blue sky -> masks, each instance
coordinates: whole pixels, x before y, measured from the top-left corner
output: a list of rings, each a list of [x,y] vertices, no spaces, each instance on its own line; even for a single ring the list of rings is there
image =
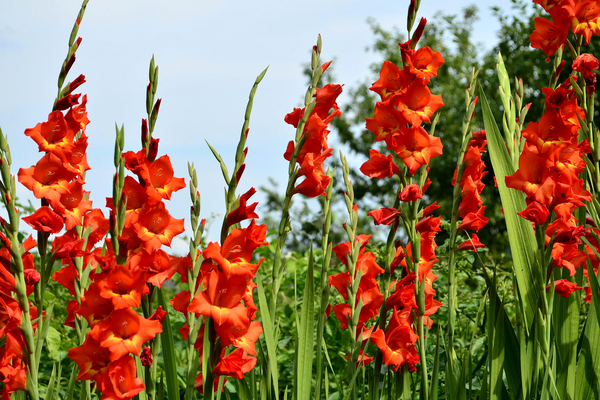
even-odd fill
[[[320,32],[323,39],[323,60],[336,59],[334,66],[337,81],[349,88],[369,75],[368,66],[378,58],[364,50],[374,41],[366,19],[373,16],[385,30],[395,26],[405,29],[408,0],[367,2],[359,0],[306,1],[296,2],[264,0],[247,1],[185,0],[91,0],[79,32],[84,39],[69,78],[85,73],[87,81],[79,90],[88,94],[89,144],[87,187],[96,207],[103,206],[111,191],[112,160],[115,123],[125,125],[127,150],[139,150],[140,119],[145,117],[145,92],[149,59],[154,54],[160,70],[158,97],[163,99],[155,134],[161,140],[159,154],[170,154],[177,176],[187,178],[187,161],[194,162],[197,167],[204,217],[223,212],[224,185],[218,166],[204,142],[208,139],[231,167],[249,92],[256,76],[268,65],[269,70],[257,92],[251,121],[246,172],[240,186],[240,193],[267,183],[268,175],[283,183],[288,165],[282,155],[295,130],[282,120],[303,98],[306,83],[300,64],[310,61],[310,50]],[[0,124],[11,145],[14,173],[35,164],[40,157],[34,142],[23,135],[24,130],[46,120],[56,94],[56,79],[67,50],[67,41],[81,2],[72,0],[25,0],[4,3],[0,8]],[[510,2],[506,0],[477,1],[481,18],[474,26],[474,36],[488,48],[494,44],[498,25],[489,8],[496,5],[508,10]],[[473,0],[422,0],[419,15],[431,19],[436,12],[457,13]],[[188,220],[189,190],[180,190],[167,206],[174,217]],[[18,193],[21,198],[34,198],[21,186]],[[174,243],[175,250],[185,252],[185,243]],[[215,239],[219,218],[210,237]],[[252,200],[261,200],[260,192]],[[346,101],[343,93],[338,102]]]

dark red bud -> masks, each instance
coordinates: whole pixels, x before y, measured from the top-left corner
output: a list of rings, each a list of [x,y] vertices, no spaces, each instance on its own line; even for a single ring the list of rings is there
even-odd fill
[[[236,173],[236,182],[240,182],[242,175],[245,169],[245,164],[242,164],[239,169]]]
[[[24,270],[24,275],[26,286],[30,286],[35,284],[39,282],[40,278],[40,274],[34,269],[26,269],[28,270]]]
[[[70,70],[76,59],[76,57],[75,52],[69,59],[66,64],[65,67],[65,75],[67,75]]]
[[[141,353],[140,358],[141,364],[145,367],[149,367],[152,365],[153,361],[151,349],[147,346],[145,346]]]
[[[562,69],[566,62],[566,60],[562,60],[558,67],[556,69],[555,77],[557,80],[560,75],[562,70]]]
[[[419,24],[414,33],[411,39],[411,43],[413,47],[414,48],[420,39],[422,35],[427,22],[426,18],[422,17]]]
[[[150,146],[149,147],[148,158],[152,163],[156,158],[158,150],[159,140],[158,138],[151,138]]]
[[[141,132],[141,136],[142,144],[144,144],[147,142],[148,138],[148,126],[147,119],[142,119]]]
[[[158,306],[157,310],[150,316],[149,320],[158,320],[162,324],[165,318],[167,313],[163,308],[162,306]]]
[[[83,74],[81,74],[74,80],[69,84],[69,88],[68,93],[70,93],[80,86],[82,84],[86,82],[85,77]]]

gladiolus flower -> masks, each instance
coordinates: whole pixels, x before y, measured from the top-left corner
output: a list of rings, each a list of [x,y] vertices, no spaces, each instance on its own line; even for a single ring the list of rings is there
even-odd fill
[[[554,282],[555,288],[555,292],[561,296],[566,298],[570,297],[571,292],[578,290],[583,288],[576,285],[578,284],[571,282],[567,279],[562,279]],[[551,284],[549,284],[546,289],[547,290],[551,289]]]
[[[386,177],[389,178],[395,174],[400,175],[400,170],[393,160],[393,156],[391,155],[385,156],[378,151],[370,148],[370,159],[361,166],[360,170],[363,174],[372,178],[382,179]]]
[[[219,376],[224,375],[230,376],[236,379],[243,379],[245,373],[251,371],[256,364],[257,358],[248,356],[243,349],[239,348],[224,357],[225,349],[223,349],[221,360],[212,371],[213,375]]]
[[[381,224],[386,225],[390,225],[397,220],[400,215],[401,215],[401,211],[397,209],[391,208],[383,208],[379,209],[370,211],[367,215],[373,217],[375,225],[379,225]]]
[[[142,348],[142,344],[154,338],[157,334],[162,332],[162,324],[158,321],[153,321],[143,318],[130,308],[125,308],[120,310],[116,310],[111,313],[111,317],[103,321],[95,326],[90,335],[100,342],[101,346],[107,348],[110,353],[110,360],[115,361],[130,353],[139,355]]]
[[[476,253],[478,248],[485,248],[484,244],[480,242],[478,236],[474,233],[471,238],[471,239],[465,241],[457,247],[459,251],[466,250],[474,250]]]
[[[110,363],[107,370],[101,380],[102,400],[119,400],[130,399],[134,397],[143,390],[145,386],[141,378],[137,377],[136,370],[136,365],[133,357],[127,356]]]
[[[238,207],[230,212],[227,216],[227,225],[231,226],[244,220],[248,219],[259,218],[255,211],[258,201],[248,206],[246,201],[256,193],[256,189],[252,188],[242,195],[241,195],[239,199],[239,203]]]
[[[399,196],[400,200],[404,202],[408,202],[415,201],[422,198],[422,195],[419,186],[416,184],[410,184],[405,187],[401,192]]]
[[[31,215],[27,217],[22,218],[22,220],[32,227],[34,230],[52,233],[57,233],[61,231],[64,225],[62,218],[58,215],[49,207],[43,206],[37,210]]]
[[[597,70],[599,67],[599,62],[597,58],[590,54],[584,53],[577,57],[573,62],[572,66],[573,70],[582,73],[584,77],[594,73],[592,70]]]
[[[439,68],[445,61],[440,52],[433,52],[430,47],[422,47],[409,57],[406,58],[406,62],[409,69],[415,76],[422,79],[425,84],[429,83],[430,78],[436,76]]]
[[[132,215],[131,222],[135,231],[138,236],[144,243],[144,248],[149,253],[157,249],[162,245],[170,246],[172,240],[174,236],[178,235],[184,231],[183,219],[173,219],[166,209],[164,203],[160,202],[155,206],[150,207]]]
[[[528,205],[526,209],[522,211],[517,213],[520,216],[527,220],[542,226],[547,220],[550,214],[548,208],[544,205],[536,201],[531,201]]]

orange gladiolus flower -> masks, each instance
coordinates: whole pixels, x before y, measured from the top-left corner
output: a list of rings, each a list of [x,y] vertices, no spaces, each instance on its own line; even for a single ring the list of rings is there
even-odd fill
[[[239,197],[238,203],[238,207],[230,212],[227,216],[227,225],[230,226],[238,223],[244,220],[248,219],[259,218],[255,211],[258,201],[248,206],[246,201],[256,193],[256,189],[252,188],[245,193]]]
[[[139,307],[141,303],[141,297],[147,288],[144,270],[140,269],[134,272],[127,267],[122,265],[116,265],[108,271],[100,275],[96,275],[95,283],[100,291],[100,296],[111,301],[112,301],[115,310],[131,307]]]
[[[79,368],[79,372],[77,380],[90,380],[95,379],[96,376],[104,372],[110,362],[110,354],[108,350],[100,345],[100,343],[88,335],[83,345],[69,349],[69,358],[77,364]]]
[[[161,198],[163,199],[170,200],[172,193],[185,187],[185,182],[183,178],[175,178],[173,169],[169,157],[165,155],[151,163],[148,163],[140,168],[139,174],[146,183],[146,191],[148,194],[148,201],[150,205],[156,204]]]
[[[531,47],[543,50],[547,56],[546,62],[550,62],[550,56],[554,54],[564,43],[567,37],[569,25],[563,18],[560,18],[554,22],[542,17],[535,17],[535,29],[530,37],[531,43]]]
[[[406,63],[411,73],[415,75],[418,78],[422,79],[425,84],[429,83],[430,78],[436,76],[439,68],[445,61],[440,52],[433,52],[430,47],[426,47],[422,47],[408,57],[406,57]]]
[[[421,79],[414,79],[404,94],[399,95],[394,100],[400,112],[412,125],[419,125],[424,121],[429,123],[433,114],[444,104],[442,100],[442,95],[432,95],[429,89]]]
[[[72,152],[75,132],[69,129],[68,125],[61,111],[55,111],[49,114],[47,122],[39,123],[33,128],[25,130],[25,135],[31,137],[39,146],[39,151],[51,153],[58,157],[63,162],[67,162]]]
[[[183,232],[184,228],[183,219],[173,219],[166,209],[164,203],[161,202],[156,205],[143,209],[138,213],[134,213],[131,218],[131,223],[137,235],[142,242],[145,250],[150,253],[157,249],[162,245],[170,246],[173,237]]]
[[[51,153],[48,153],[40,159],[36,165],[26,169],[20,168],[18,175],[18,181],[31,191],[37,199],[46,198],[50,202],[58,202],[62,194],[68,193],[69,189],[69,183],[75,176],[75,174],[67,170],[59,158]]]
[[[373,118],[366,118],[366,129],[367,129],[375,134],[375,141],[384,141],[388,142],[388,138],[393,134],[397,132],[408,124],[408,120],[397,109],[393,103],[389,101],[375,103],[376,105]]]
[[[76,226],[81,226],[83,223],[83,218],[85,214],[92,210],[92,202],[83,196],[90,193],[83,190],[83,183],[79,181],[72,181],[69,186],[69,192],[62,194],[58,202],[54,201],[50,203],[54,210],[64,218],[65,228],[69,230]]]
[[[64,225],[62,218],[57,214],[49,207],[43,206],[37,210],[31,215],[27,217],[23,217],[22,220],[32,227],[34,230],[52,233],[57,233],[61,231]]]
[[[380,179],[385,177],[389,178],[396,174],[400,175],[400,170],[393,160],[393,156],[391,155],[385,156],[378,151],[370,148],[370,159],[361,166],[360,169],[363,174],[372,178]]]
[[[532,197],[540,203],[549,206],[552,200],[555,183],[553,179],[545,173],[545,169],[546,157],[535,153],[526,145],[519,159],[519,169],[512,175],[505,177],[507,187],[523,191],[528,197]]]
[[[110,353],[110,360],[114,361],[130,353],[135,355],[139,355],[143,344],[162,332],[162,326],[159,320],[149,320],[142,317],[130,308],[125,308],[120,310],[116,310],[111,313],[109,318],[96,325],[90,333],[92,337],[100,342],[101,346],[107,348]]]
[[[410,174],[414,175],[421,166],[429,164],[430,159],[442,154],[442,144],[440,138],[428,134],[421,126],[413,126],[403,129],[398,133],[394,135],[388,143],[389,148],[395,151],[407,166]]]
[[[600,32],[599,20],[600,14],[600,4],[598,4],[597,0],[581,0],[577,2],[565,2],[564,9],[568,14],[571,19],[571,28],[574,34],[581,33],[586,40],[585,45],[589,44],[592,34],[599,34]]]
[[[380,71],[380,79],[373,83],[373,85],[368,89],[379,94],[382,100],[393,94],[400,94],[406,91],[412,79],[412,75],[408,67],[402,70],[401,70],[393,63],[389,61],[384,61],[383,65]]]
[[[188,308],[189,311],[198,313],[207,317],[212,317],[216,325],[222,325],[228,323],[237,327],[244,328],[249,324],[249,320],[245,306],[240,301],[246,290],[247,280],[245,276],[228,278],[222,273],[216,270],[213,270],[205,275],[203,280],[205,289],[192,299]]]
[[[398,310],[394,310],[386,333],[380,329],[371,334],[371,341],[383,352],[383,360],[387,366],[394,366],[392,370],[397,371],[399,367],[405,364],[408,360],[416,355],[415,344],[418,338],[410,326],[400,320]]]
[[[137,377],[136,364],[133,357],[127,356],[110,363],[106,371],[103,375],[101,380],[102,400],[123,400],[132,398],[146,388],[141,378]]]
[[[266,234],[266,225],[256,225],[253,219],[251,223],[247,228],[232,230],[225,240],[222,249],[217,242],[211,242],[203,252],[203,256],[207,259],[211,259],[219,265],[221,271],[228,279],[234,277],[246,277],[251,279],[254,275],[260,264],[261,260],[256,264],[250,263],[253,252],[256,248],[268,244],[264,241]]]
[[[242,348],[238,348],[225,357],[225,349],[223,349],[220,362],[215,367],[212,371],[213,375],[219,376],[224,375],[230,376],[236,379],[243,379],[245,373],[251,371],[256,364],[257,358],[248,356]]]

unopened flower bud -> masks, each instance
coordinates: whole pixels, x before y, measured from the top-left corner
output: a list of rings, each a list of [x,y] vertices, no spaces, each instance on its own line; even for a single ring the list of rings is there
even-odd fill
[[[141,364],[145,367],[149,367],[152,365],[153,361],[151,349],[147,346],[145,346],[141,353],[140,358]]]
[[[144,145],[147,143],[148,139],[148,126],[147,119],[142,119],[141,132],[141,136],[142,144]]]
[[[413,34],[412,38],[411,39],[411,44],[413,48],[415,48],[422,35],[427,22],[426,18],[422,17],[418,26]]]
[[[34,269],[26,269],[28,270],[24,270],[24,275],[26,286],[30,286],[35,284],[39,282],[40,278],[40,275],[38,271]]]
[[[162,324],[165,318],[167,313],[163,308],[162,306],[158,306],[157,310],[150,316],[149,320],[158,320]]]

